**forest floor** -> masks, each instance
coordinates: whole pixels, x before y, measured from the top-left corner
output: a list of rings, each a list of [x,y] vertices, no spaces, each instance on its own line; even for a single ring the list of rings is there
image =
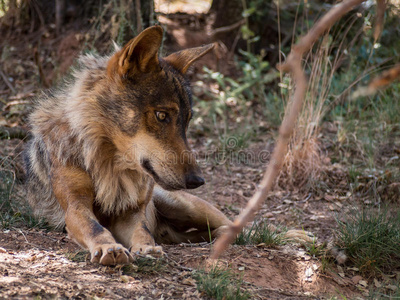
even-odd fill
[[[60,298],[87,299],[208,299],[207,295],[197,289],[196,273],[205,268],[205,260],[209,255],[212,244],[206,242],[201,244],[162,245],[166,254],[164,259],[140,258],[130,267],[104,267],[90,263],[88,254],[67,237],[67,233],[32,227],[27,224],[17,223],[0,228],[0,299],[47,299]],[[367,296],[370,285],[383,285],[383,279],[374,283],[370,278],[363,278],[356,268],[322,260],[314,255],[309,246],[296,242],[291,242],[272,248],[261,245],[234,245],[221,257],[222,262],[242,280],[241,288],[249,292],[251,299],[361,299]],[[64,74],[76,58],[82,46],[82,33],[71,30],[56,39],[44,36],[39,53],[40,57],[56,57],[56,61],[44,60],[40,65],[35,61],[31,46],[36,37],[24,36],[9,40],[7,47],[7,60],[2,61],[2,69],[12,81],[14,92],[0,81],[0,126],[27,128],[26,117],[32,105],[32,101],[42,88],[37,71],[39,65],[47,75],[40,77],[42,83]],[[305,190],[286,189],[282,180],[263,205],[257,219],[265,219],[270,224],[311,232],[316,238],[316,245],[328,244],[334,237],[337,226],[335,218],[346,213],[355,205],[353,195],[348,183],[348,171],[346,166],[328,161],[324,173],[325,187],[318,189]],[[191,129],[189,142],[201,158],[208,158],[200,162],[207,184],[193,192],[216,206],[232,219],[241,211],[256,189],[264,171],[265,163],[255,160],[249,163],[233,162],[217,162],[215,151],[210,157],[210,138]],[[10,160],[16,179],[11,200],[20,201],[24,200],[23,175],[21,152],[25,140],[18,139],[0,140],[0,158]],[[257,158],[263,150],[272,151],[276,128],[267,129],[265,135],[252,142],[243,151]],[[173,38],[167,49],[177,49],[193,46],[196,41],[189,41],[179,32],[174,31],[174,23],[165,21]],[[328,152],[332,143],[330,136],[337,134],[336,124],[325,124],[321,148]],[[382,156],[389,158],[400,153],[400,146],[397,142],[387,151],[382,151]],[[0,213],[5,214],[4,205],[0,205]],[[211,68],[214,60],[205,61]],[[364,197],[361,201],[371,201]],[[191,76],[198,81],[196,74]]]
[[[90,263],[88,254],[67,237],[66,233],[43,229],[31,228],[25,225],[16,227],[0,230],[0,298],[34,298],[46,299],[56,297],[64,298],[131,299],[203,299],[208,297],[196,289],[195,271],[205,267],[204,263],[210,253],[211,243],[196,244],[163,245],[167,257],[158,262],[150,259],[142,268],[143,261],[135,262],[133,269],[117,267],[103,267]],[[221,259],[223,263],[243,280],[241,287],[251,293],[251,299],[284,299],[327,298],[343,295],[349,299],[362,298],[362,293],[367,291],[366,287],[359,284],[367,282],[351,267],[342,267],[331,262],[328,267],[319,259],[313,256],[303,244],[292,242],[285,245],[269,248],[262,245],[231,246]],[[312,193],[307,195],[277,189],[262,207],[257,219],[266,219],[268,223],[311,232],[317,237],[316,243],[320,244],[332,240],[336,225],[335,216],[345,210],[347,198],[337,196],[338,190],[327,192],[325,197],[316,196]],[[233,166],[206,164],[202,167],[207,184],[194,192],[212,203],[232,219],[239,213],[253,193],[262,175],[264,165],[245,166],[241,165]],[[14,139],[0,141],[3,150],[16,162],[20,161],[19,150],[21,146],[21,141]],[[20,202],[24,194],[23,185],[17,184],[14,188],[14,194],[19,194]],[[259,151],[264,148],[261,142],[253,144],[247,151]],[[334,167],[337,177],[343,176],[339,167]],[[202,138],[195,140],[191,139],[191,144],[202,144]],[[207,147],[195,147],[200,153]]]

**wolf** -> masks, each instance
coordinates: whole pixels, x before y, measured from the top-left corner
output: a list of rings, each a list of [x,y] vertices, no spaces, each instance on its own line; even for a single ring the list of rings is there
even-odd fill
[[[224,214],[207,202],[185,191],[187,189],[194,189],[204,184],[201,172],[187,141],[186,134],[192,115],[192,99],[189,82],[185,75],[188,69],[193,63],[212,49],[213,44],[179,51],[162,58],[158,54],[163,38],[163,29],[157,25],[146,29],[110,56],[85,55],[79,59],[79,69],[75,71],[73,80],[60,90],[40,97],[29,119],[32,137],[25,151],[25,161],[27,173],[27,197],[36,214],[44,216],[55,227],[66,227],[68,234],[76,243],[90,251],[92,262],[104,265],[129,264],[137,253],[163,254],[161,243],[200,242],[219,235],[232,223]]]

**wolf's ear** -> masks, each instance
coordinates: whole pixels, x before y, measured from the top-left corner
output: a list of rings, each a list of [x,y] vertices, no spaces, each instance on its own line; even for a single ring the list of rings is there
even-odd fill
[[[171,65],[177,70],[183,74],[185,74],[192,63],[194,62],[206,54],[214,48],[214,44],[209,44],[201,47],[193,48],[192,48],[173,53],[163,59],[166,61]]]
[[[143,31],[137,36],[131,40],[119,51],[110,58],[107,69],[109,74],[115,74],[115,70],[121,76],[125,76],[129,77],[137,72],[149,72],[158,68],[159,66],[158,51],[162,42],[163,31],[161,26],[156,25],[148,28]]]

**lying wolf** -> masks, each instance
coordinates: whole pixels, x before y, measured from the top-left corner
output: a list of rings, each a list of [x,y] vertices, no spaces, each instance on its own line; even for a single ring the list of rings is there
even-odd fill
[[[99,57],[87,55],[80,58],[80,70],[76,71],[72,84],[60,91],[43,97],[38,102],[30,118],[33,136],[26,149],[25,156],[28,179],[28,198],[32,207],[57,227],[65,226],[71,238],[91,252],[91,261],[106,265],[131,263],[134,253],[162,253],[162,248],[156,244],[164,243],[197,242],[209,239],[209,232],[215,238],[231,223],[221,212],[205,201],[182,190],[197,188],[205,183],[187,142],[186,133],[192,114],[192,99],[188,81],[184,76],[190,65],[212,49],[211,45],[179,51],[163,58],[157,56],[163,34],[161,26],[154,26],[145,30],[110,57]]]

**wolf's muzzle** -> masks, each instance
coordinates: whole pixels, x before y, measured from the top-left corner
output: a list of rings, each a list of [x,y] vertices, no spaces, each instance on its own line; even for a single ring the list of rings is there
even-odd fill
[[[193,173],[189,173],[189,174],[185,176],[185,179],[186,189],[194,189],[199,187],[205,183],[205,180],[201,177]]]

